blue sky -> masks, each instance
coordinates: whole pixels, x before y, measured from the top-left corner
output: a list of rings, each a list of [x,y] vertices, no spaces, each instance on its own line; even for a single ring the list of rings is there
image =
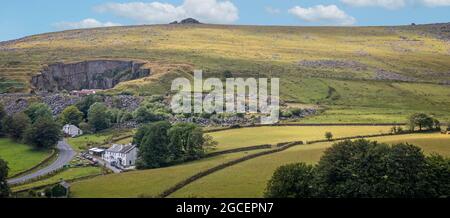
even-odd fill
[[[16,0],[12,1],[3,1],[0,5],[0,41],[14,39],[29,35],[68,29],[123,25],[166,23],[188,17],[194,17],[205,23],[273,25],[352,25],[360,26],[375,25],[396,25],[416,23],[450,22],[450,0],[254,0],[116,0]]]

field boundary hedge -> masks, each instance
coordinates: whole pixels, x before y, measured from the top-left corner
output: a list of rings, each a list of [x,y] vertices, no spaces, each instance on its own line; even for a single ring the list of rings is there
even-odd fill
[[[244,157],[231,161],[227,162],[201,172],[197,173],[194,175],[180,182],[168,189],[161,193],[158,197],[164,198],[177,191],[189,184],[201,178],[226,168],[246,161],[252,159],[263,156],[283,151],[289,148],[294,146],[303,144],[302,140],[297,142],[289,143],[275,149],[270,150],[254,154],[248,155]]]
[[[204,133],[210,133],[223,131],[237,129],[247,128],[268,127],[272,127],[293,126],[306,126],[304,127],[313,126],[402,126],[407,124],[405,123],[326,123],[312,124],[292,123],[284,123],[280,124],[258,124],[252,125],[234,126],[226,127],[218,129],[205,130]]]
[[[58,155],[58,153],[56,149],[51,149],[51,154],[48,156],[43,160],[31,168],[28,169],[23,171],[16,174],[12,177],[8,178],[8,180],[11,179],[17,178],[30,173],[38,169],[42,166],[46,164],[51,160]]]
[[[244,147],[240,148],[226,150],[214,152],[209,153],[204,156],[204,158],[207,158],[216,156],[226,154],[236,153],[240,152],[256,150],[269,149],[273,147],[273,145],[269,144],[263,144],[265,145],[260,145]]]
[[[24,189],[18,190],[13,192],[13,194],[16,194],[26,192],[30,190],[37,189],[35,190],[44,188],[48,186],[52,186],[61,183],[59,182],[56,182],[52,183],[44,185],[36,186]],[[77,178],[67,180],[63,180],[66,181],[64,182],[71,183],[79,181],[93,178],[99,176],[104,175],[104,173],[98,173],[96,174],[90,175]],[[24,183],[26,184],[21,184],[23,185],[28,184],[30,183]]]
[[[346,137],[338,138],[330,140],[317,140],[305,142],[301,141],[287,142],[275,144],[277,148],[270,150],[254,154],[248,155],[244,157],[231,161],[227,162],[195,174],[180,182],[166,190],[161,193],[158,197],[163,198],[167,197],[175,192],[197,180],[216,172],[231,166],[244,162],[248,160],[267,155],[272,154],[286,150],[294,146],[298,145],[309,144],[313,144],[325,142],[333,142],[347,140],[356,139],[360,139],[378,137],[387,136],[404,135],[419,133],[433,132],[429,131],[411,132],[407,131],[408,132],[396,133],[387,133],[377,134],[358,136]],[[254,146],[249,148],[256,148],[266,146],[268,145],[261,145],[259,146]],[[230,151],[239,150],[237,149],[232,149],[230,150],[226,150],[230,153],[233,153]],[[229,154],[227,153],[220,153],[223,154]]]

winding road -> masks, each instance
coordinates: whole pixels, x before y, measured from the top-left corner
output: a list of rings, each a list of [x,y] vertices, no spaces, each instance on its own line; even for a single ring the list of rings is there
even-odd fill
[[[76,153],[71,147],[65,140],[63,140],[58,142],[57,146],[58,152],[58,156],[56,160],[56,161],[45,167],[29,174],[23,175],[19,177],[8,180],[8,183],[12,185],[17,184],[19,184],[27,181],[33,179],[43,176],[44,176],[64,167],[76,154]]]

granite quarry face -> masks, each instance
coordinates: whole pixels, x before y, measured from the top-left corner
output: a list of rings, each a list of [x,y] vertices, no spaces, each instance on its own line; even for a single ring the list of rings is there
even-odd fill
[[[120,60],[91,60],[81,62],[65,64],[63,63],[57,63],[49,65],[42,70],[39,74],[33,77],[31,83],[35,91],[42,92],[56,92],[64,90],[70,91],[74,90],[91,89],[111,89],[121,82],[138,79],[149,76],[151,72],[150,69],[146,69],[142,66],[146,64],[143,62]]]

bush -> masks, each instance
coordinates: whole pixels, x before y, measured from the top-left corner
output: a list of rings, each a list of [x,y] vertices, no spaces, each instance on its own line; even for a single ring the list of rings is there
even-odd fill
[[[329,141],[331,141],[333,138],[333,134],[330,132],[326,132],[325,134],[325,138]]]

